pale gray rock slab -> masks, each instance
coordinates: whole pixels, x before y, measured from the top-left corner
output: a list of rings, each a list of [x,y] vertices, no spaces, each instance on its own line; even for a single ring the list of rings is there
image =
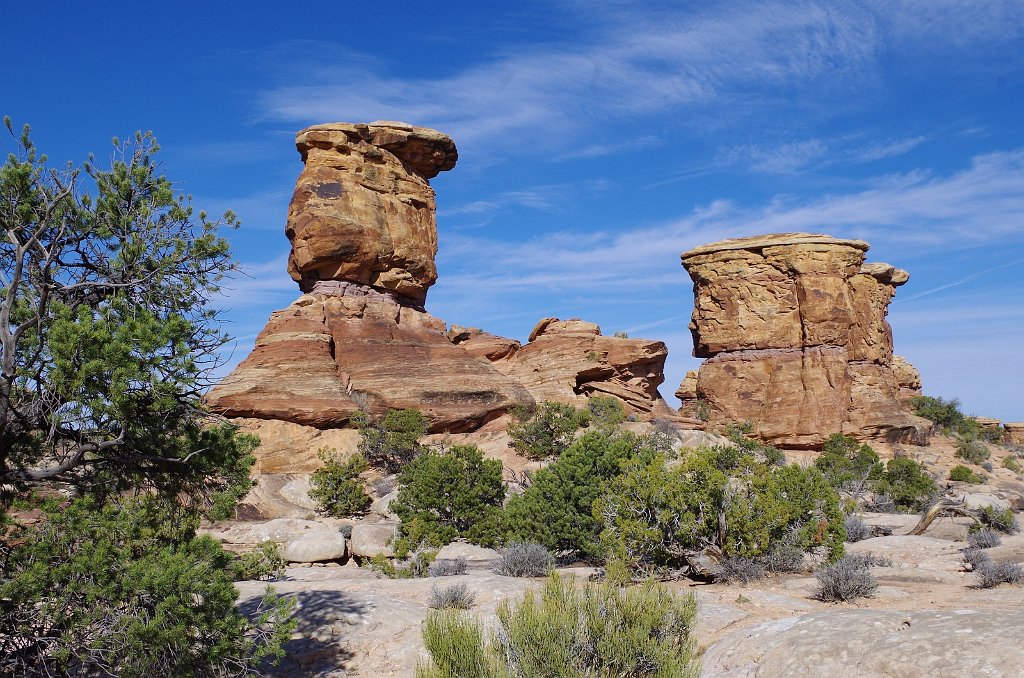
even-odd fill
[[[392,544],[397,535],[397,525],[393,523],[360,523],[353,526],[350,541],[350,548],[353,555],[364,557],[372,557],[378,555],[382,555],[386,557],[394,557],[394,552]]]
[[[731,633],[704,653],[702,676],[706,678],[775,678],[781,676],[799,676],[803,678],[832,678],[836,676],[920,678],[959,678],[967,676],[1018,678],[1024,665],[1024,611],[1017,609],[917,611],[850,609],[833,609],[771,621]]]
[[[342,534],[335,532],[319,532],[286,542],[281,551],[282,558],[287,562],[312,563],[339,560],[344,558],[346,550],[346,540]]]

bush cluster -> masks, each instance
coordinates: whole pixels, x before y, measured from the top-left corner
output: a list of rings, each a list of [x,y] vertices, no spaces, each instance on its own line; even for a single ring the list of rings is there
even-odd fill
[[[430,596],[428,600],[428,607],[435,610],[458,609],[469,609],[473,605],[475,598],[475,594],[473,594],[465,583],[460,583],[439,589],[432,585]]]
[[[982,507],[978,513],[978,517],[982,525],[991,529],[1008,534],[1017,534],[1020,530],[1020,526],[1011,508],[1007,507],[1002,510],[990,505]]]
[[[518,577],[538,577],[548,575],[554,566],[554,559],[550,551],[540,544],[525,542],[511,542],[501,549],[499,558],[492,567],[492,571],[501,576]]]
[[[887,462],[885,469],[875,484],[875,491],[890,498],[897,508],[906,511],[917,511],[927,505],[939,491],[938,485],[920,463],[903,456],[897,456]]]
[[[950,469],[949,475],[949,479],[953,481],[965,482],[975,484],[980,483],[984,481],[984,477],[974,473],[969,467],[962,465],[956,465]]]
[[[480,449],[472,445],[455,445],[444,451],[426,448],[400,471],[398,496],[389,506],[400,519],[399,538],[395,545],[395,554],[401,556],[418,547],[440,547],[461,536],[484,547],[497,544],[500,513],[506,490],[502,477],[502,463],[497,460],[485,460]]]
[[[971,549],[981,549],[992,548],[998,546],[1003,542],[997,531],[989,529],[982,529],[977,531],[973,532],[968,535],[968,544]]]
[[[981,441],[974,437],[961,436],[956,440],[956,456],[973,464],[980,464],[986,461],[990,457],[990,453],[988,449]]]
[[[358,411],[351,419],[351,423],[360,431],[360,440],[358,449],[371,466],[381,469],[388,473],[397,473],[423,450],[419,441],[427,432],[427,420],[418,410],[412,409],[395,410],[391,408],[382,420],[374,423],[366,412]]]
[[[550,401],[545,401],[536,406],[530,407],[518,405],[512,408],[511,412],[516,421],[506,429],[511,440],[509,444],[520,454],[535,460],[558,456],[572,444],[577,431],[589,424],[591,416],[589,410],[579,410],[571,405]]]
[[[871,535],[871,528],[860,518],[856,516],[845,516],[844,524],[846,535],[846,542],[853,543],[869,538]]]
[[[506,601],[498,607],[498,630],[488,639],[479,623],[451,612],[431,613],[424,626],[423,637],[431,662],[417,666],[416,678],[506,678],[526,676],[670,676],[677,678],[695,678],[699,672],[692,635],[696,612],[696,598],[691,594],[676,596],[654,583],[624,590],[607,584],[588,584],[579,588],[573,580],[565,581],[552,574],[539,594],[530,590],[518,604]]]
[[[359,475],[369,469],[369,464],[363,455],[358,453],[344,460],[333,448],[321,448],[317,454],[323,465],[313,473],[310,479],[309,496],[317,502],[318,510],[331,516],[340,518],[360,515],[366,512],[372,502],[365,490],[365,481]]]
[[[836,432],[825,441],[822,452],[815,461],[814,464],[831,484],[838,489],[854,493],[865,487],[867,483],[878,480],[882,476],[884,469],[876,452],[868,444],[860,444],[853,438]]]
[[[817,469],[792,465],[780,467],[757,461],[751,454],[729,447],[709,447],[696,449],[671,468],[663,456],[627,461],[622,474],[610,481],[603,496],[594,504],[594,515],[603,521],[602,541],[609,555],[633,566],[665,565],[676,566],[685,563],[687,553],[715,546],[728,557],[757,558],[769,552],[774,544],[788,543],[805,550],[823,546],[830,559],[838,558],[843,553],[844,528],[838,495]]]
[[[461,556],[456,558],[435,559],[433,563],[429,566],[429,573],[431,577],[442,577],[463,575],[468,572],[468,564],[466,558]]]
[[[818,585],[815,595],[818,599],[827,602],[847,602],[863,597],[870,597],[878,587],[877,581],[869,570],[870,563],[863,558],[847,556],[834,563],[819,569],[815,574]]]

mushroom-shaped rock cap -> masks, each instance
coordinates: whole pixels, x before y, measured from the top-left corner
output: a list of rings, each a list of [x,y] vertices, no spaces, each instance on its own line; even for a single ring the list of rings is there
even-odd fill
[[[909,273],[890,264],[879,262],[863,264],[860,269],[860,273],[870,275],[882,283],[891,285],[895,287],[905,284],[909,279]]]
[[[458,158],[455,142],[448,136],[436,130],[393,121],[376,121],[368,124],[339,122],[314,125],[301,130],[296,136],[296,145],[304,161],[310,146],[316,143],[331,143],[342,140],[340,136],[350,139],[358,139],[388,151],[400,159],[414,171],[425,179],[431,179],[441,172],[454,168]]]
[[[742,238],[726,239],[694,248],[682,254],[683,261],[695,256],[730,250],[748,250],[759,251],[766,248],[775,246],[816,244],[852,247],[863,252],[869,250],[869,244],[863,240],[842,239],[823,234],[797,233],[776,233]]]

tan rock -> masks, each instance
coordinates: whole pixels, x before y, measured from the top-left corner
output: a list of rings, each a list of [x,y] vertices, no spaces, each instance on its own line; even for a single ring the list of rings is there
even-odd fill
[[[354,282],[389,290],[422,304],[427,290],[437,278],[434,260],[437,249],[434,193],[427,179],[455,166],[457,154],[453,140],[438,131],[396,123],[381,122],[368,125],[343,123],[317,125],[300,131],[295,140],[305,166],[297,181],[289,209],[286,233],[292,244],[288,273],[308,292],[318,280],[340,280]]]
[[[448,331],[448,338],[453,343],[460,346],[471,355],[492,362],[509,358],[521,348],[521,343],[516,340],[502,337],[482,331],[476,328],[464,328],[454,324]]]
[[[257,348],[223,382],[210,391],[206,399],[212,410],[229,417],[275,419],[318,428],[342,427],[354,411],[361,408],[380,417],[389,409],[417,408],[427,417],[431,432],[472,430],[506,412],[513,404],[533,402],[525,388],[447,339],[444,322],[421,310],[401,304],[392,297],[353,283],[319,283],[316,293],[305,295],[287,309],[275,313],[257,341]]]
[[[900,395],[900,399],[906,401],[916,396],[922,395],[922,384],[919,371],[908,361],[902,356],[894,355],[891,365],[892,370],[899,386]]]
[[[576,319],[564,321],[547,317],[533,329],[530,342],[506,358],[493,363],[495,368],[522,384],[537,401],[548,400],[583,405],[587,398],[597,395],[612,395],[622,400],[628,413],[644,418],[673,415],[660,396],[658,388],[664,380],[664,364],[668,350],[662,341],[601,336],[597,325]]]
[[[364,557],[372,557],[378,555],[389,557],[394,557],[393,543],[397,536],[397,525],[393,523],[360,523],[353,526],[350,541],[350,548],[353,555]]]
[[[1024,422],[1007,422],[1003,424],[1005,432],[1005,439],[1009,444],[1016,445],[1024,445]]]
[[[999,428],[1001,424],[1001,420],[989,417],[971,416],[969,418],[976,422],[981,429],[994,429]]]
[[[787,233],[728,240],[695,248],[682,255],[683,264],[693,280],[695,300],[690,326],[694,341],[694,356],[709,358],[699,370],[695,393],[681,387],[684,404],[704,400],[710,405],[709,424],[714,427],[737,421],[752,421],[756,436],[785,448],[817,448],[832,433],[843,431],[857,437],[924,444],[931,426],[905,409],[900,403],[901,385],[892,368],[892,332],[884,317],[896,286],[906,283],[909,274],[888,264],[863,262],[868,243],[823,235]]]

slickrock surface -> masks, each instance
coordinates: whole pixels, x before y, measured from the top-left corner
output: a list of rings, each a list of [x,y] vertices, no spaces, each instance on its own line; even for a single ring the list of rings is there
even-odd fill
[[[841,432],[863,439],[880,439],[918,444],[927,443],[931,423],[911,414],[900,401],[901,394],[914,388],[913,368],[905,363],[893,369],[892,332],[884,317],[896,287],[908,281],[909,274],[888,264],[863,262],[868,243],[805,233],[785,233],[722,241],[693,249],[682,255],[683,264],[694,282],[695,305],[690,325],[696,357],[708,358],[698,372],[695,392],[680,386],[689,400],[706,400],[710,426],[748,420],[755,423],[754,436],[787,448],[817,448],[830,433]]]
[[[437,231],[435,217],[435,195],[427,180],[455,166],[457,153],[453,140],[435,130],[393,122],[378,122],[367,124],[334,123],[313,126],[299,132],[295,140],[305,166],[298,179],[289,209],[286,233],[292,245],[288,273],[308,292],[318,280],[336,280],[353,282],[393,291],[421,305],[428,289],[436,280]]]
[[[275,312],[257,339],[255,350],[231,374],[208,394],[207,403],[224,416],[279,420],[320,428],[340,427],[361,406],[374,415],[384,415],[388,409],[417,408],[429,419],[431,431],[469,431],[506,412],[515,402],[531,403],[531,396],[521,385],[449,341],[444,322],[417,308],[368,287],[346,282],[321,282],[286,309]]]
[[[674,414],[660,396],[658,388],[664,380],[664,367],[667,351],[665,344],[659,341],[602,336],[598,325],[578,319],[560,320],[556,318],[544,318],[535,326],[526,345],[477,331],[458,331],[453,339],[471,353],[490,360],[496,369],[524,386],[536,401],[550,400],[579,405],[585,404],[587,398],[598,395],[612,395],[623,401],[628,413],[646,419]]]

